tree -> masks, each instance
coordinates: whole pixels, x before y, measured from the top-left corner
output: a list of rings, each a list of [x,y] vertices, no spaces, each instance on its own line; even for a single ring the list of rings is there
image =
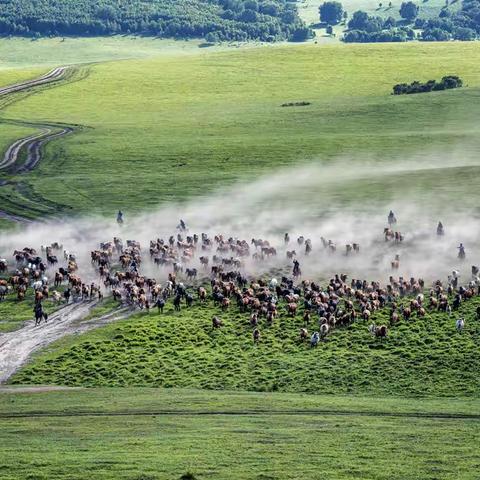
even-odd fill
[[[320,20],[325,23],[332,25],[336,25],[342,20],[343,16],[343,8],[341,3],[336,1],[329,1],[322,4],[319,8]]]
[[[351,19],[348,23],[348,28],[351,30],[365,30],[365,27],[368,21],[368,14],[365,12],[360,10],[355,12],[354,13]]]
[[[380,17],[376,16],[369,16],[366,12],[360,11],[355,11],[351,19],[348,23],[348,28],[351,30],[358,30],[363,31],[369,33],[378,31],[382,30],[383,26],[383,21]]]
[[[414,2],[410,1],[406,2],[403,2],[401,5],[399,13],[400,13],[401,17],[410,22],[412,21],[418,16],[419,8]]]
[[[314,32],[309,28],[305,26],[304,27],[300,27],[295,30],[292,35],[291,40],[296,42],[300,42],[308,40],[314,36]]]

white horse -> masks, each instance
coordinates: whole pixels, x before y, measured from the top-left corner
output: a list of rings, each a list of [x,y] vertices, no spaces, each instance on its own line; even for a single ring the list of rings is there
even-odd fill
[[[458,318],[456,322],[456,328],[458,332],[460,332],[464,329],[465,325],[465,322],[463,318]]]
[[[310,346],[312,347],[316,347],[318,344],[320,340],[320,336],[319,332],[314,332],[312,336],[311,335]]]
[[[320,334],[323,339],[328,333],[329,331],[329,325],[327,323],[323,323],[320,327]]]

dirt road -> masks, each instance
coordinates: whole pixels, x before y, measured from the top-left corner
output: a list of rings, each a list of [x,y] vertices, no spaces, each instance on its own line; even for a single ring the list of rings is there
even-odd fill
[[[82,333],[86,331],[126,317],[131,313],[129,309],[118,309],[101,317],[85,320],[97,302],[77,302],[63,307],[49,317],[47,322],[35,327],[33,320],[29,324],[18,330],[0,335],[0,384],[4,383],[28,360],[32,353],[66,335]]]

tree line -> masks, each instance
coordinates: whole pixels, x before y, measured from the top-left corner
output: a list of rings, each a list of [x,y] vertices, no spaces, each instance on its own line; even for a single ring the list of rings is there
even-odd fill
[[[312,32],[299,17],[295,3],[289,0],[126,0],[116,0],[0,0],[0,35],[33,36],[97,36],[119,34],[135,34],[183,39],[190,38],[203,38],[210,42],[257,40],[271,42],[282,40],[292,40],[301,41],[310,37]]]

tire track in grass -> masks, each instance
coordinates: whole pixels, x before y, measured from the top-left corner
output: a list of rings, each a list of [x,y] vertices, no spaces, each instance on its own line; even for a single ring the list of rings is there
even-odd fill
[[[38,165],[42,158],[42,151],[44,146],[52,140],[72,133],[76,130],[77,126],[69,125],[59,125],[43,123],[38,123],[16,122],[32,127],[39,128],[40,131],[17,140],[8,147],[0,160],[0,170],[16,173],[26,173],[32,170]],[[0,88],[0,98],[41,86],[58,82],[65,79],[71,70],[70,66],[61,66],[53,69],[40,77]],[[0,210],[0,218],[22,223],[32,223],[28,218],[13,214]]]
[[[349,417],[353,416],[370,417],[397,418],[432,419],[445,420],[467,420],[480,421],[480,414],[459,414],[435,412],[430,413],[416,412],[397,412],[375,411],[333,410],[325,410],[300,409],[296,410],[252,410],[234,411],[223,410],[213,411],[168,410],[146,411],[118,411],[114,412],[96,411],[85,411],[67,412],[63,411],[51,412],[41,412],[37,411],[27,412],[20,412],[0,413],[0,418],[38,418],[61,417],[117,417],[130,416],[134,417],[155,416],[225,416],[229,417],[244,416],[307,416],[311,417],[318,416],[344,416]],[[7,389],[4,393],[14,393],[14,391]],[[41,389],[45,387],[38,387]],[[0,389],[0,396],[2,392]]]

